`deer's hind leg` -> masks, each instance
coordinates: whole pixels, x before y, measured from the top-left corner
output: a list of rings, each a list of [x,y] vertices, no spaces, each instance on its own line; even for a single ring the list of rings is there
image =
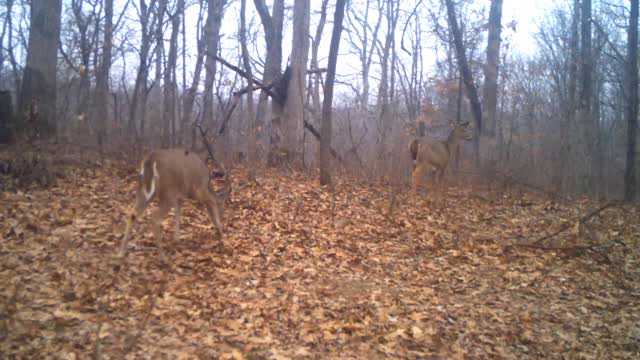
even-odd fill
[[[159,203],[158,207],[151,217],[151,221],[152,223],[151,228],[154,235],[154,238],[158,240],[162,240],[163,236],[162,235],[162,230],[160,224],[164,218],[168,215],[171,206],[165,199],[163,202],[162,198]]]

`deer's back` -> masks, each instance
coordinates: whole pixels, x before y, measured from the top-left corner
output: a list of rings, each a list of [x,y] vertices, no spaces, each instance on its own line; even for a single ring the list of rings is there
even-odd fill
[[[148,157],[148,160],[156,163],[160,176],[159,180],[161,196],[166,196],[179,195],[189,197],[193,197],[197,189],[207,188],[209,180],[208,169],[206,165],[196,153],[182,149],[165,149],[153,151]]]
[[[448,161],[449,155],[448,151],[444,143],[433,139],[427,138],[423,138],[418,141],[417,157],[416,159],[417,163],[426,163],[430,165],[442,168],[446,166]]]

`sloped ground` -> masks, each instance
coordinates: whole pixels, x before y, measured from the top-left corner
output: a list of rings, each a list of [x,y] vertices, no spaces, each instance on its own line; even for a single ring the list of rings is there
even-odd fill
[[[172,219],[165,221],[165,241],[154,241],[148,226],[148,213],[131,240],[126,264],[116,273],[114,255],[122,238],[124,210],[133,200],[133,178],[115,165],[102,169],[76,170],[54,188],[23,193],[0,192],[0,349],[3,356],[26,358],[86,358],[98,353],[105,358],[244,358],[380,358],[387,357],[430,358],[637,358],[640,351],[639,209],[611,207],[597,214],[580,229],[574,227],[540,244],[547,247],[571,247],[567,250],[505,248],[515,242],[532,242],[574,219],[599,206],[589,202],[557,204],[532,196],[474,194],[468,189],[450,189],[438,196],[425,196],[415,204],[408,203],[403,189],[390,213],[391,193],[388,188],[363,187],[342,178],[333,193],[316,185],[316,178],[304,175],[280,175],[273,171],[261,171],[259,186],[243,183],[246,174],[240,168],[233,171],[235,195],[226,215],[226,235],[221,247],[203,210],[185,204],[180,241],[171,239]]]

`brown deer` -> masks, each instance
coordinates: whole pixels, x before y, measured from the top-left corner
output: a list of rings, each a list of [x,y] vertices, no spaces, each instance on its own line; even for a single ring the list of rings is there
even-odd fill
[[[223,228],[221,217],[221,208],[218,202],[218,197],[210,181],[209,169],[203,160],[194,152],[182,149],[154,150],[145,157],[140,166],[135,207],[128,216],[126,229],[122,245],[121,254],[126,253],[126,247],[133,222],[140,217],[153,199],[157,197],[159,204],[158,208],[152,216],[152,230],[156,239],[161,239],[160,223],[167,215],[171,208],[175,208],[175,216],[174,239],[178,238],[180,223],[180,205],[181,199],[186,198],[197,200],[206,206],[210,220],[217,229],[218,235],[222,236]],[[231,183],[226,173],[225,189],[221,196],[227,196],[231,189]]]
[[[467,128],[469,123],[467,122],[455,126],[445,141],[440,141],[425,137],[413,140],[408,147],[413,160],[414,166],[412,176],[412,195],[415,196],[418,187],[429,167],[435,168],[435,176],[438,184],[441,184],[444,173],[447,168],[451,155],[460,141],[465,140],[471,140],[472,137]]]

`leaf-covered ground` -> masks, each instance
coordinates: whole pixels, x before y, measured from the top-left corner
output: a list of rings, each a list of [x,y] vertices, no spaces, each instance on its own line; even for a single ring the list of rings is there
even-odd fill
[[[114,271],[115,256],[124,228],[124,210],[131,205],[134,182],[128,172],[112,164],[101,169],[73,170],[52,189],[0,194],[0,354],[25,358],[86,358],[97,353],[104,358],[299,358],[637,358],[640,353],[640,215],[637,208],[615,206],[602,211],[581,226],[577,225],[539,244],[545,247],[569,247],[565,250],[506,247],[513,243],[531,242],[579,218],[600,205],[588,202],[554,203],[533,195],[499,194],[456,188],[409,203],[404,188],[395,199],[389,188],[363,186],[354,179],[340,178],[334,192],[317,186],[316,176],[261,171],[258,186],[245,183],[246,173],[237,167],[232,173],[234,184],[233,202],[226,210],[226,234],[222,244],[216,239],[204,211],[194,204],[184,204],[180,241],[171,239],[172,217],[164,222],[165,240],[155,242],[149,230],[149,211],[137,226],[125,265]]]

